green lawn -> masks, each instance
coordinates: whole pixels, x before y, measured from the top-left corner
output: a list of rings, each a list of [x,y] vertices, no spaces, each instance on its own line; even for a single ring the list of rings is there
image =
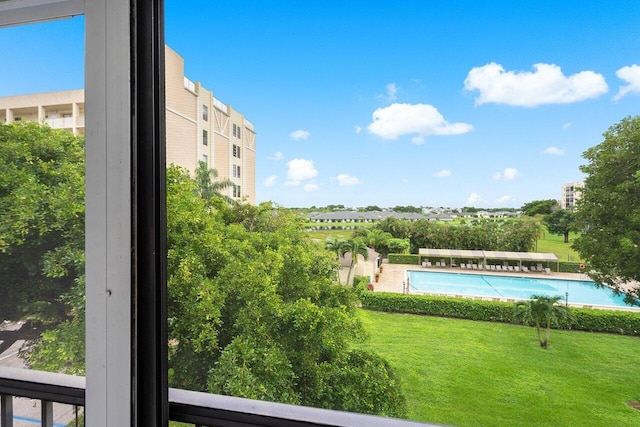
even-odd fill
[[[640,426],[640,411],[628,407],[627,401],[640,401],[640,338],[568,331],[552,331],[549,350],[540,348],[534,328],[513,325],[412,315],[383,313],[361,310],[359,315],[371,338],[364,347],[378,351],[394,366],[403,381],[411,419],[457,426]]]
[[[570,233],[569,238],[569,243],[564,243],[564,237],[560,235],[556,235],[547,233],[545,237],[539,239],[537,252],[544,253],[554,253],[561,261],[578,262],[583,261],[578,254],[571,247],[572,242],[578,237],[578,233]]]

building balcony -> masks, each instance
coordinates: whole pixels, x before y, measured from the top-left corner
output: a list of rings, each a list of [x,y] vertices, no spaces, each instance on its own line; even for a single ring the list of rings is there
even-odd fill
[[[59,118],[50,118],[46,119],[46,123],[52,128],[57,129],[71,129],[77,126],[73,117],[61,117]]]
[[[169,419],[198,426],[274,426],[309,427],[313,426],[358,427],[362,426],[373,427],[383,426],[396,427],[427,426],[432,425],[411,421],[322,409],[276,403],[177,389],[169,389]],[[81,407],[85,406],[85,378],[75,376],[0,366],[0,427],[14,427],[14,418],[13,401],[13,397],[24,397],[41,401],[41,410],[40,426],[53,426],[53,403],[61,403]]]

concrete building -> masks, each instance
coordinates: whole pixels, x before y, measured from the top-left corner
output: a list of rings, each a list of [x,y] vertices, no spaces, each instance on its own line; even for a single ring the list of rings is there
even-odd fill
[[[581,189],[585,186],[583,181],[574,182],[566,183],[562,186],[562,195],[560,201],[560,205],[562,209],[566,209],[570,207],[574,207],[576,203],[580,198],[581,194]]]
[[[184,59],[170,47],[165,47],[166,123],[166,165],[175,164],[193,172],[200,161],[204,161],[209,167],[217,170],[219,179],[230,179],[235,185],[226,190],[231,198],[255,204],[255,181],[256,135],[253,124],[229,105],[224,104],[198,82],[190,81],[184,74]],[[0,97],[0,119],[7,123],[23,120],[46,123],[53,128],[65,129],[82,136],[85,132],[84,89],[67,91]]]

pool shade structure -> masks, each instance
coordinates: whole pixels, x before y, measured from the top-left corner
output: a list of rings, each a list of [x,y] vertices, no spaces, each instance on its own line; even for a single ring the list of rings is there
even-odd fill
[[[559,259],[555,254],[549,253],[519,252],[497,251],[470,250],[448,249],[442,249],[420,248],[419,251],[420,262],[422,262],[422,258],[449,258],[449,265],[451,265],[454,259],[477,259],[482,260],[485,266],[489,259],[494,260],[517,261],[521,267],[523,261],[528,262],[543,262],[547,263],[552,262],[556,262],[556,271],[559,271]]]

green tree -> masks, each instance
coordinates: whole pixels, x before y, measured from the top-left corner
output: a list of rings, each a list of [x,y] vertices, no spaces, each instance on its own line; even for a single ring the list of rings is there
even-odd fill
[[[199,195],[198,184],[184,169],[169,167],[167,171],[168,247],[167,263],[168,289],[169,374],[171,386],[258,399],[399,417],[406,416],[406,402],[399,383],[391,367],[376,354],[352,349],[352,344],[366,339],[364,330],[355,314],[356,292],[335,282],[335,257],[305,233],[300,215],[267,203],[257,206],[221,203],[210,205]],[[74,310],[68,312],[70,320],[45,334],[29,357],[34,368],[83,373],[84,353],[80,351],[84,329],[83,298],[68,295]]]
[[[368,260],[368,250],[366,245],[360,238],[346,240],[341,248],[340,254],[343,256],[350,253],[351,259],[350,266],[345,284],[349,284],[351,279],[351,275],[354,267],[358,262],[358,255],[363,255],[364,260]]]
[[[77,285],[84,268],[84,140],[67,132],[30,122],[17,122],[6,124],[0,122],[0,224],[0,281],[3,285],[0,300],[0,312],[4,319],[30,318],[46,322],[59,321],[66,316],[68,307],[65,301],[59,297]]]
[[[564,243],[569,243],[569,236],[570,232],[575,231],[577,226],[574,213],[568,209],[559,209],[549,214],[543,218],[549,232],[553,234],[564,235]]]
[[[533,324],[536,328],[541,347],[547,350],[552,326],[557,326],[564,320],[568,319],[570,315],[569,309],[565,306],[557,304],[563,298],[559,296],[532,295],[531,299],[526,302],[519,302],[515,304],[515,312],[514,316],[516,320],[521,321],[526,324]],[[543,327],[545,330],[544,336],[542,331]]]
[[[335,239],[331,241],[326,241],[324,246],[326,250],[327,250],[334,254],[337,262],[341,254],[342,247],[344,246],[344,241],[340,241]],[[340,283],[340,272],[339,267],[336,270],[337,279]]]
[[[544,200],[536,200],[526,203],[520,208],[524,215],[530,216],[543,215],[551,214],[554,211],[559,208],[557,200],[553,199],[548,199]]]
[[[640,287],[636,284],[640,282],[640,190],[640,116],[626,118],[611,127],[603,134],[604,138],[603,142],[587,150],[582,156],[589,162],[580,169],[586,174],[585,183],[580,200],[577,201],[576,222],[581,234],[573,246],[592,269],[589,274],[597,283],[612,286],[615,290],[627,292],[627,302],[640,304]]]
[[[215,169],[210,169],[204,161],[199,161],[194,173],[195,179],[198,185],[198,191],[202,198],[209,200],[216,198],[224,200],[226,203],[230,204],[235,201],[227,195],[223,194],[223,191],[236,185],[230,179],[218,180],[218,171]]]

